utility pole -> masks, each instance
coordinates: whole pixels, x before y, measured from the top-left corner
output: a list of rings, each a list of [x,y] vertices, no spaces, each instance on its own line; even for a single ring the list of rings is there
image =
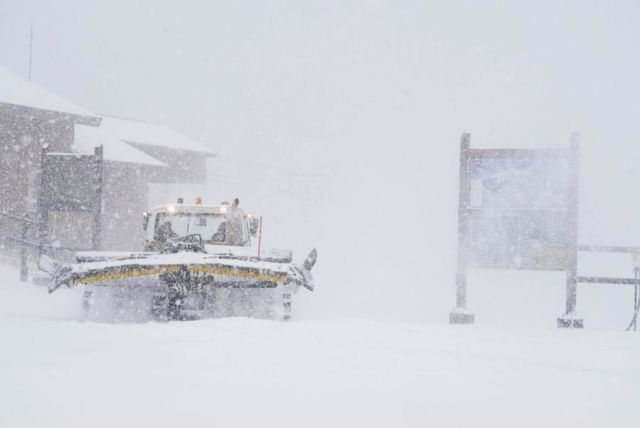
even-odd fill
[[[31,81],[32,73],[32,56],[33,36],[33,21],[31,21],[30,26],[30,31],[29,52],[29,70],[28,77],[29,81]]]

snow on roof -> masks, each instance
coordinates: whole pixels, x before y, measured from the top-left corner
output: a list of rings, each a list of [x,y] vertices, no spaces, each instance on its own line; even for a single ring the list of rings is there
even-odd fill
[[[74,150],[80,153],[93,153],[95,147],[103,144],[103,155],[105,160],[159,166],[165,166],[167,165],[154,158],[132,147],[102,127],[94,127],[79,125],[75,125],[75,131]]]
[[[80,116],[84,116],[95,117],[95,114],[49,91],[37,84],[11,71],[4,67],[0,66],[0,103],[19,105],[45,110],[67,113]]]
[[[163,147],[182,150],[194,151],[213,156],[216,155],[212,150],[176,131],[168,127],[130,119],[111,117],[106,116],[102,120],[101,126],[117,137],[126,142]]]

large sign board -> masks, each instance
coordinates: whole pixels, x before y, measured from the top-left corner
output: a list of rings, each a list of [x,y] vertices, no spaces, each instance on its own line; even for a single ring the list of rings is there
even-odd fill
[[[474,268],[544,270],[567,272],[567,313],[573,313],[575,305],[575,286],[577,254],[578,162],[578,143],[576,135],[569,149],[526,150],[522,149],[471,149],[469,134],[464,134],[461,141],[458,243],[458,259],[456,279],[457,296],[456,307],[449,318],[451,323],[472,323],[474,317],[466,309],[467,268]]]
[[[93,155],[85,155],[66,153],[49,153],[45,148],[41,154],[40,187],[38,200],[40,221],[41,225],[40,242],[50,241],[57,246],[84,249],[98,249],[101,232],[101,222],[103,154],[102,147],[97,147]]]

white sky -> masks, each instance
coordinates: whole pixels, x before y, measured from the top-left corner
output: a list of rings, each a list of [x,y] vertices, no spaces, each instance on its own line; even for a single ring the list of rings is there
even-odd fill
[[[602,129],[630,138],[640,87],[637,81],[640,5],[635,1],[515,2],[402,2],[368,1],[298,2],[294,1],[236,2],[102,1],[0,1],[0,60],[13,70],[27,75],[29,23],[33,19],[35,30],[33,79],[91,110],[171,124],[216,147],[226,148],[237,143],[295,148],[306,140],[328,144],[337,139],[367,134],[372,128],[395,136],[395,127],[410,128],[415,140],[424,142],[432,127],[457,134],[464,128],[497,145],[517,140],[563,143],[569,130],[580,129],[584,134],[601,137]]]

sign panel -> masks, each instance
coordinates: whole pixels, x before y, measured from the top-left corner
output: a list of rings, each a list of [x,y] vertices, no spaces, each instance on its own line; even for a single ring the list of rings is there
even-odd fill
[[[95,204],[100,202],[101,171],[96,164],[97,157],[90,155],[56,154],[46,154],[43,159],[42,201],[49,211],[95,211]]]
[[[470,208],[479,208],[487,210],[499,211],[520,209],[529,210],[544,210],[565,209],[567,204],[568,165],[565,158],[525,158],[511,159],[477,158],[472,157],[469,162],[470,196]]]
[[[83,155],[67,153],[49,153],[43,148],[41,155],[41,170],[38,206],[40,227],[39,232],[39,241],[58,247],[66,247],[88,249],[97,249],[100,245],[101,228],[100,222],[102,198],[102,182],[103,154],[102,147],[97,147],[92,155]]]
[[[567,231],[567,198],[568,184],[567,160],[563,158],[471,158],[469,160],[469,181],[467,261],[470,267],[507,269],[564,270],[566,265]]]
[[[535,211],[525,212],[506,212],[496,216],[487,216],[483,211],[475,211],[470,213],[468,253],[468,267],[474,267],[504,269],[554,270],[564,270],[566,266],[566,227],[567,215],[563,212]]]

